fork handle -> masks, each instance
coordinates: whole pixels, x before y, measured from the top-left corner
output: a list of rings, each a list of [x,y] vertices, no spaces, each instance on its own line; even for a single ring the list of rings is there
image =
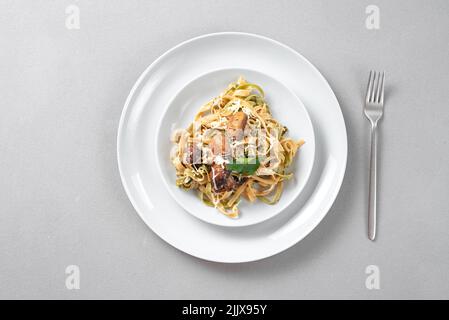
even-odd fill
[[[374,240],[376,236],[376,230],[377,200],[377,140],[377,123],[373,122],[371,128],[371,141],[370,164],[369,189],[368,219],[368,236],[370,240]]]

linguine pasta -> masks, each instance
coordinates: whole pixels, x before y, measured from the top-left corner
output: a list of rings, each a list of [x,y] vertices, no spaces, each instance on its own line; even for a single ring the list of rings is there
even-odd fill
[[[304,140],[295,141],[286,137],[287,128],[274,119],[264,98],[264,92],[258,85],[249,83],[241,77],[235,82],[231,83],[225,91],[202,106],[189,126],[185,129],[179,129],[173,132],[172,140],[175,145],[171,154],[171,161],[176,170],[176,185],[187,190],[197,190],[200,198],[206,205],[213,206],[228,217],[235,218],[239,216],[238,206],[242,198],[252,202],[258,199],[268,204],[276,204],[281,196],[285,180],[291,178],[293,174],[286,171]]]

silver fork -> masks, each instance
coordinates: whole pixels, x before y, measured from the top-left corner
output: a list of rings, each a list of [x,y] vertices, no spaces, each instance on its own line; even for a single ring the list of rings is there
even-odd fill
[[[364,112],[371,124],[371,141],[370,164],[369,189],[368,221],[368,236],[370,240],[374,240],[376,236],[376,226],[377,204],[377,143],[378,145],[377,132],[378,122],[381,118],[383,114],[384,104],[384,92],[385,72],[379,73],[381,72],[370,71],[365,104]]]

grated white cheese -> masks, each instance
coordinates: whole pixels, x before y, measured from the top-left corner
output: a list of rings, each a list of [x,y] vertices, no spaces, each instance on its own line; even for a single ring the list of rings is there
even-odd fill
[[[252,114],[251,108],[250,110],[248,107],[243,107],[242,109],[242,113],[243,111],[247,116],[251,116]]]
[[[216,157],[215,155],[214,161],[216,164],[221,165],[226,164],[224,163],[229,163],[229,160],[224,159],[221,155],[217,155]]]
[[[221,97],[218,97],[214,99],[212,104],[215,106],[217,106],[221,105],[222,99]]]
[[[211,128],[216,128],[221,124],[217,121],[212,121],[210,124]]]
[[[245,143],[245,141],[241,140],[242,141],[236,140],[234,141],[232,141],[230,145],[232,149],[236,148],[241,145],[244,145]]]
[[[241,105],[240,100],[234,100],[230,106],[228,107],[231,112],[234,113],[238,111],[240,109]]]

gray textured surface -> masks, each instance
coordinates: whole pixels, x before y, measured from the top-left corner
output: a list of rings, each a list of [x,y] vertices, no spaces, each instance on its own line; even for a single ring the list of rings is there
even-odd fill
[[[0,298],[324,298],[449,298],[449,216],[448,201],[449,187],[448,144],[449,122],[449,36],[448,1],[217,1],[4,1],[0,1],[0,109]],[[177,43],[198,35],[219,31],[242,31],[262,34],[290,45],[312,61],[328,79],[341,104],[349,135],[349,154],[347,172],[340,194],[326,218],[306,239],[286,252],[259,262],[237,265],[224,265],[206,262],[188,256],[167,245],[149,230],[134,211],[122,188],[116,164],[116,133],[119,117],[127,94],[140,73],[158,56]],[[368,153],[368,122],[362,115],[362,99],[369,68],[385,69],[387,73],[387,103],[380,136],[380,191],[378,240],[372,244],[366,237],[366,220]],[[65,289],[65,267],[71,263],[81,267],[81,290]],[[80,7],[81,30],[65,29],[65,7],[73,2]],[[380,6],[381,29],[373,31],[365,28],[365,7],[370,4]],[[381,290],[365,289],[365,266],[378,264],[381,274]]]

